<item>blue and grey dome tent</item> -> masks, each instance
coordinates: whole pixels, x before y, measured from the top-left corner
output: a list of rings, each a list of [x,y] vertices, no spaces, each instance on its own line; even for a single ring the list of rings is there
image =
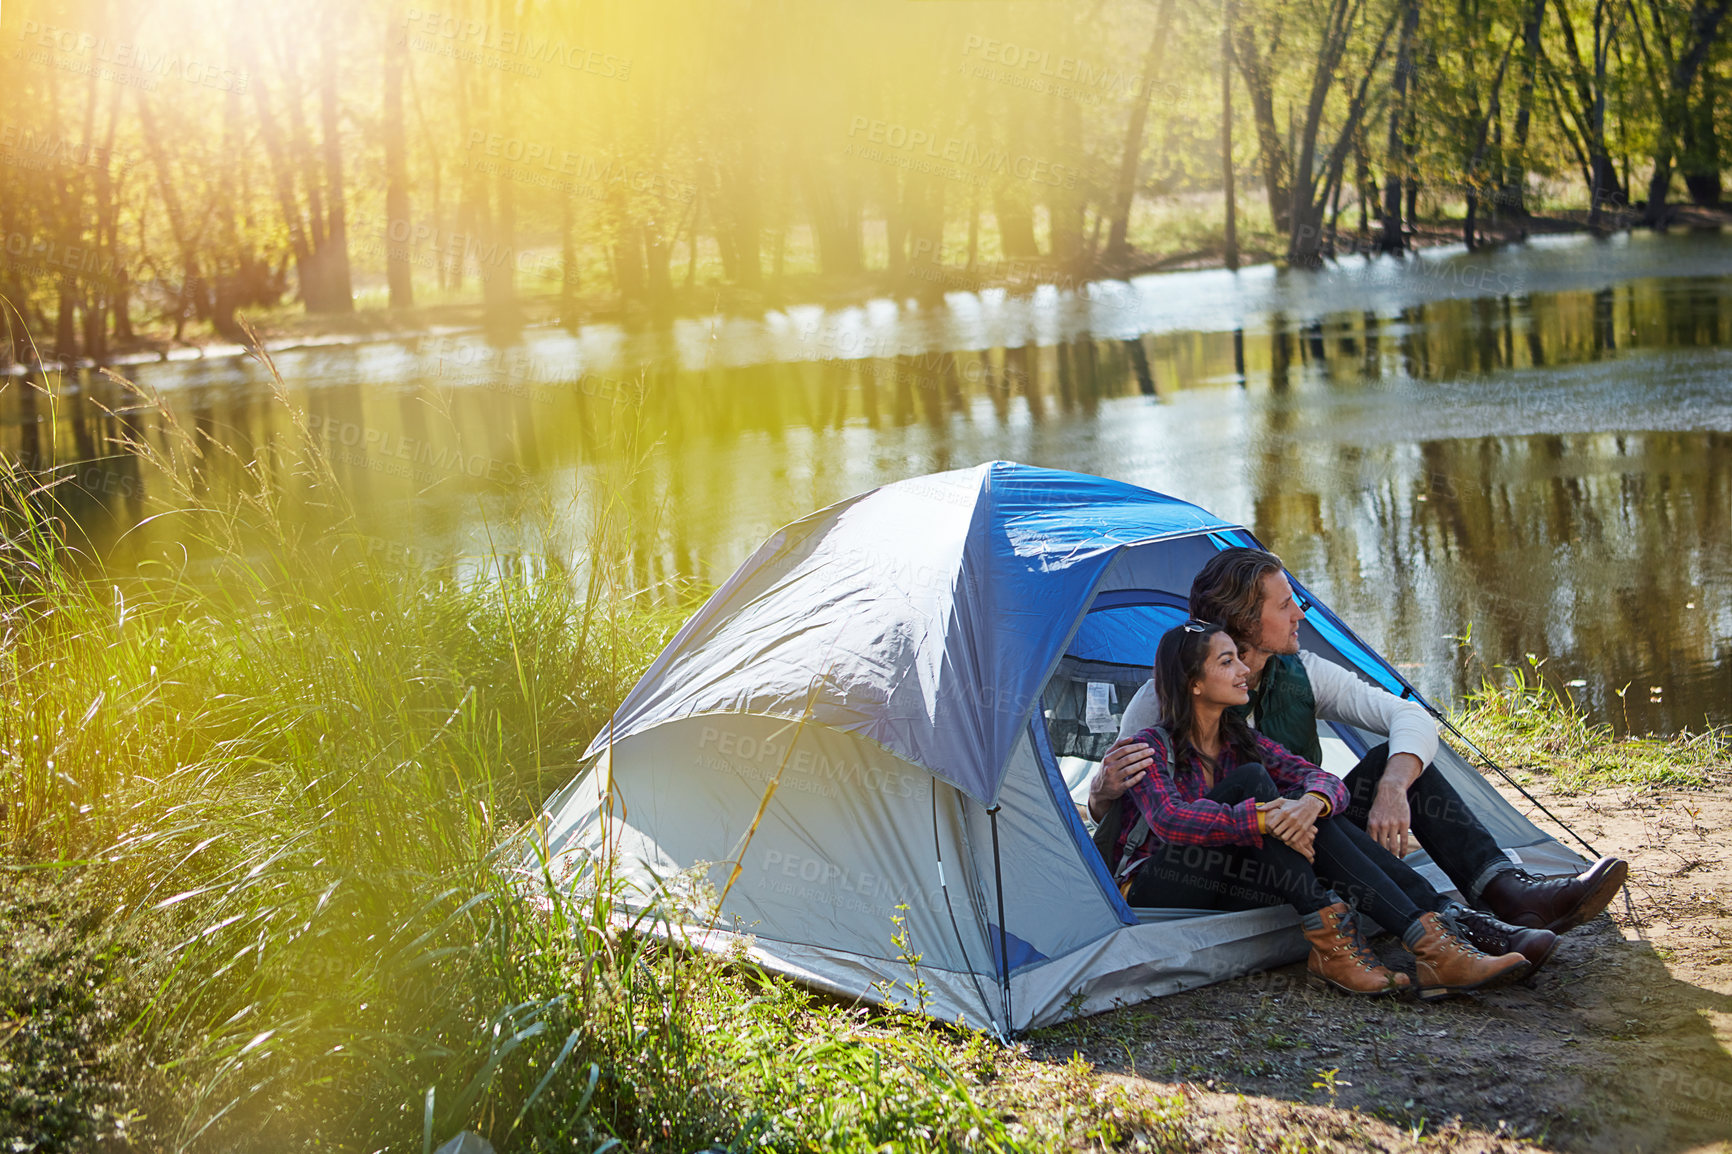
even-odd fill
[[[1113,887],[1070,795],[1116,735],[1116,713],[1145,679],[1158,635],[1184,617],[1191,578],[1214,551],[1255,538],[1198,507],[1136,486],[1069,472],[998,462],[888,484],[817,512],[774,533],[690,619],[633,689],[587,752],[579,778],[548,802],[540,830],[551,858],[608,852],[628,887],[643,895],[683,871],[704,872],[722,904],[715,922],[686,929],[705,948],[744,949],[765,967],[844,996],[898,997],[911,976],[891,920],[901,912],[932,1015],[1006,1034],[1299,959],[1306,949],[1290,907],[1221,914],[1130,907]],[[1582,860],[1530,822],[1447,746],[1436,762],[1514,859],[1538,873],[1574,873]],[[1301,643],[1390,691],[1418,697],[1413,687],[1313,598]],[[1325,728],[1329,748],[1348,765],[1376,739],[1347,727]],[[1450,884],[1419,852],[1411,859],[1443,886]]]

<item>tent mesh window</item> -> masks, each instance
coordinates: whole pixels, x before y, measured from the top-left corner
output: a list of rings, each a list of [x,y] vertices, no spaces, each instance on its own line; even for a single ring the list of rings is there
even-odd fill
[[[1149,680],[1150,672],[1147,667],[1081,659],[1066,655],[1059,663],[1043,694],[1047,727],[1055,758],[1077,757],[1099,763],[1117,737],[1119,723],[1131,697]],[[1110,727],[1090,728],[1088,711],[1089,687],[1091,683],[1111,687],[1108,693]]]

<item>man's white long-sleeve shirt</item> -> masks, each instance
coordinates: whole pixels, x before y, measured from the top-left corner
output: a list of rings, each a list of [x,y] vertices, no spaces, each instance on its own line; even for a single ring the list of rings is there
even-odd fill
[[[1390,756],[1409,752],[1418,758],[1422,767],[1429,766],[1437,754],[1438,740],[1436,724],[1419,704],[1404,700],[1372,685],[1333,662],[1303,650],[1298,655],[1312,686],[1317,716],[1324,721],[1345,723],[1388,738]],[[1159,723],[1159,709],[1152,679],[1139,688],[1127,705],[1122,716],[1119,737],[1124,738]]]

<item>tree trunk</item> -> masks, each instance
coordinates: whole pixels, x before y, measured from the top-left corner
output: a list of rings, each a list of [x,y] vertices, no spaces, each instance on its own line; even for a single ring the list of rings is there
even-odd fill
[[[1732,5],[1732,0],[1693,0],[1687,40],[1675,58],[1665,92],[1660,95],[1659,104],[1661,114],[1645,219],[1651,225],[1663,228],[1668,218],[1667,205],[1675,147],[1686,138],[1689,110],[1689,95],[1715,41],[1719,27]],[[1662,35],[1663,29],[1656,24],[1655,35]]]
[[[1608,149],[1605,133],[1606,85],[1612,30],[1608,23],[1608,0],[1596,0],[1593,21],[1594,42],[1591,70],[1583,61],[1574,24],[1565,3],[1556,4],[1560,33],[1575,90],[1576,102],[1569,110],[1579,129],[1585,154],[1585,165],[1590,195],[1589,224],[1597,226],[1605,206],[1627,204],[1627,196],[1620,183]],[[1667,173],[1669,179],[1669,151]]]
[[[762,220],[761,191],[761,176],[756,132],[753,126],[742,127],[744,135],[741,145],[740,169],[732,181],[728,210],[731,221],[732,246],[735,254],[737,282],[743,287],[754,290],[762,288],[761,248]]]
[[[1168,37],[1175,8],[1175,0],[1161,0],[1154,32],[1144,56],[1141,83],[1127,124],[1119,171],[1115,185],[1112,214],[1105,256],[1109,264],[1122,264],[1127,254],[1128,222],[1136,191],[1148,108]]]
[[[1061,185],[1048,185],[1045,200],[1048,207],[1051,232],[1051,251],[1053,259],[1072,271],[1082,272],[1085,255],[1084,227],[1087,209],[1086,188]],[[1080,145],[1084,137],[1080,105],[1075,101],[1063,101],[1059,110],[1061,126],[1054,136],[1054,152]],[[1068,160],[1074,171],[1082,167],[1083,156],[1073,153]]]
[[[324,204],[323,180],[308,128],[302,101],[297,52],[293,38],[283,41],[282,68],[285,80],[286,107],[288,112],[290,152],[293,162],[291,172],[298,169],[305,190],[307,205],[307,231],[310,253],[309,274],[302,286],[303,303],[309,312],[328,312],[334,309],[334,293],[329,271],[328,224]]]
[[[508,337],[521,327],[521,317],[515,291],[516,254],[515,249],[515,196],[509,166],[501,164],[492,175],[492,204],[484,208],[482,223],[486,242],[478,254],[479,272],[482,278],[483,326],[496,337]],[[496,105],[502,124],[517,124],[516,85],[508,80],[510,75],[502,70],[497,73]],[[482,197],[487,197],[486,181],[478,181]],[[666,278],[665,255],[660,265],[662,278]],[[653,259],[650,267],[653,278],[655,266]]]
[[[206,290],[197,255],[197,245],[183,212],[176,184],[170,171],[158,124],[142,88],[134,88],[142,136],[157,176],[159,193],[169,220],[171,233],[181,260],[183,282],[179,292],[175,341],[180,339],[184,323],[191,315],[206,315],[209,311],[202,303]]]
[[[1348,149],[1360,125],[1370,86],[1395,25],[1395,13],[1385,25],[1350,101],[1346,116],[1333,146],[1318,166],[1317,146],[1327,100],[1352,31],[1357,4],[1346,0],[1334,0],[1315,67],[1291,183],[1289,264],[1304,266],[1316,265],[1321,259],[1323,223],[1330,190],[1340,181]],[[1320,175],[1322,198],[1317,196]]]
[[[576,230],[574,196],[568,192],[562,198],[561,229],[561,268],[560,317],[561,325],[569,331],[575,332],[580,322],[578,307],[579,273],[577,262]]]
[[[671,247],[659,220],[651,217],[643,227],[648,302],[654,316],[665,317],[672,312],[672,287],[669,265]]]
[[[245,333],[235,318],[241,302],[252,302],[264,294],[267,278],[259,275],[259,262],[254,261],[241,236],[236,209],[248,201],[238,183],[240,165],[229,164],[222,167],[217,196],[217,237],[210,247],[216,253],[210,261],[212,267],[211,322],[214,329],[226,339],[238,342],[245,340]],[[224,156],[237,156],[242,153],[243,141],[241,94],[232,90],[224,95],[223,122],[221,150]]]
[[[328,9],[327,26],[320,45],[321,65],[320,99],[324,165],[329,207],[324,232],[326,251],[321,261],[329,293],[328,311],[351,314],[354,310],[350,260],[347,248],[345,216],[346,196],[342,162],[337,81],[337,46],[342,39],[336,16],[336,8],[333,3]]]
[[[994,188],[994,213],[1000,236],[1001,249],[1006,257],[1013,260],[1038,259],[1040,254],[1034,232],[1032,210],[1000,188]]]
[[[1232,48],[1231,31],[1234,15],[1234,0],[1223,0],[1223,23],[1221,40],[1222,164],[1225,224],[1224,239],[1224,261],[1228,271],[1237,271],[1239,264],[1236,219],[1236,197],[1232,132]]]
[[[1411,142],[1404,137],[1403,129],[1408,109],[1408,93],[1415,69],[1413,52],[1419,17],[1419,0],[1401,0],[1401,22],[1391,100],[1386,157],[1386,182],[1384,192],[1380,249],[1386,253],[1403,251],[1407,246],[1403,232],[1402,200],[1403,181],[1411,155]]]
[[[944,183],[928,174],[911,174],[904,186],[904,195],[908,204],[907,215],[910,256],[921,263],[935,268],[942,261],[944,216]],[[934,291],[942,295],[942,283],[929,278],[920,282],[922,296],[932,296]]]
[[[614,270],[616,285],[623,301],[641,301],[644,294],[644,248],[641,228],[634,223],[626,222],[620,228],[614,247]]]
[[[69,365],[79,354],[76,319],[77,297],[73,290],[73,283],[70,276],[62,279],[57,294],[56,334],[54,356],[64,365]]]
[[[911,175],[905,178],[901,177],[896,169],[886,167],[880,170],[879,179],[885,227],[887,250],[886,270],[893,283],[899,281],[904,277],[908,246],[911,186],[915,178]]]
[[[858,207],[850,202],[844,202],[823,172],[807,167],[802,173],[807,203],[818,244],[820,267],[825,275],[857,275],[862,269],[862,263]]]
[[[1264,171],[1265,191],[1276,232],[1289,232],[1291,227],[1291,199],[1288,182],[1289,152],[1275,119],[1272,68],[1262,57],[1256,44],[1255,30],[1247,22],[1234,27],[1233,57],[1247,90],[1259,143],[1259,153]]]
[[[260,123],[260,132],[271,171],[278,206],[288,231],[291,251],[294,258],[304,307],[308,306],[308,291],[317,292],[317,270],[306,225],[296,196],[288,149],[280,126],[271,110],[254,40],[249,38],[242,43],[251,76],[251,87]]]
[[[385,200],[386,229],[385,234],[386,267],[390,309],[412,308],[413,298],[410,253],[412,238],[403,99],[403,76],[407,36],[400,6],[392,5],[390,19],[384,27],[384,101],[383,114],[384,156],[387,182]]]
[[[1525,189],[1528,156],[1527,152],[1536,79],[1541,50],[1541,33],[1547,0],[1534,0],[1524,23],[1520,81],[1514,129],[1513,159],[1507,167],[1500,197],[1501,208],[1519,218],[1529,215],[1525,203]]]
[[[1722,195],[1721,154],[1715,122],[1717,79],[1711,67],[1704,67],[1700,80],[1701,94],[1690,109],[1686,119],[1680,170],[1693,204],[1710,207],[1718,206]]]

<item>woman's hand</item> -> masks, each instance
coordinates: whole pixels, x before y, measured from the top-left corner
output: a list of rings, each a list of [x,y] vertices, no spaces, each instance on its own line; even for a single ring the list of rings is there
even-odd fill
[[[1307,829],[1313,829],[1323,807],[1322,802],[1313,795],[1308,794],[1299,799],[1280,798],[1268,803],[1260,803],[1259,807],[1267,813],[1266,824],[1269,832],[1290,843],[1294,836]]]
[[[1314,846],[1316,831],[1314,824],[1290,840],[1281,839],[1310,863],[1314,863]]]
[[[1317,820],[1323,809],[1323,803],[1313,795],[1308,794],[1298,800],[1282,798],[1259,804],[1258,809],[1264,812],[1267,832],[1302,854],[1309,861],[1314,860],[1313,846]]]

